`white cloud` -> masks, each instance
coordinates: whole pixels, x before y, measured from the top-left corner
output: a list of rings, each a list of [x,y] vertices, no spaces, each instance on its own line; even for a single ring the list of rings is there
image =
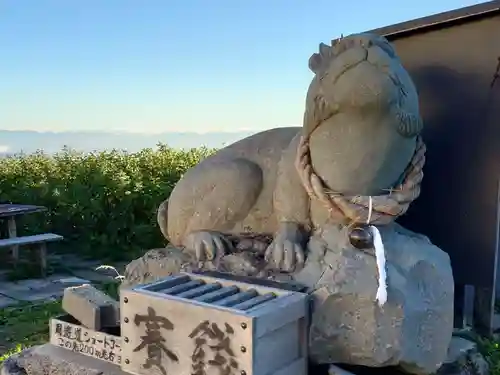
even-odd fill
[[[6,145],[0,145],[0,153],[5,153],[9,151],[10,149],[10,147]]]

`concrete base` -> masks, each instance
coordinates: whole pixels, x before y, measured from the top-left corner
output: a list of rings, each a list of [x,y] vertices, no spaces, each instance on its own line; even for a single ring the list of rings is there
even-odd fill
[[[121,371],[120,367],[100,360],[84,356],[49,344],[45,344],[27,349],[18,354],[14,355],[6,360],[0,370],[0,375],[43,375],[47,374],[56,375],[127,375],[127,373]]]

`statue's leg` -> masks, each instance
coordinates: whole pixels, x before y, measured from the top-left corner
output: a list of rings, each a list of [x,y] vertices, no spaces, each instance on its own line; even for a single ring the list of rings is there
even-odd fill
[[[200,261],[205,257],[212,259],[219,254],[227,251],[230,245],[222,233],[229,233],[234,226],[246,218],[262,190],[263,184],[262,170],[258,165],[248,160],[240,158],[240,159],[223,160],[213,161],[200,165],[185,175],[177,184],[168,201],[168,218],[167,231],[170,241],[174,244],[195,252]]]

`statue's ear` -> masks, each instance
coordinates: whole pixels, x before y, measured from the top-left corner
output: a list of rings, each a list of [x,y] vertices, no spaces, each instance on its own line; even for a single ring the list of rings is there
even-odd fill
[[[398,131],[403,137],[410,138],[414,137],[420,134],[423,129],[423,123],[422,118],[418,115],[406,112],[398,108],[397,117],[399,121],[398,127]]]
[[[310,57],[308,66],[310,70],[317,75],[323,70],[324,70],[326,66],[332,58],[332,48],[322,42],[319,46],[319,53],[315,53]]]
[[[321,64],[321,60],[322,60],[319,54],[317,52],[310,57],[308,64],[309,68],[314,74],[318,74]]]

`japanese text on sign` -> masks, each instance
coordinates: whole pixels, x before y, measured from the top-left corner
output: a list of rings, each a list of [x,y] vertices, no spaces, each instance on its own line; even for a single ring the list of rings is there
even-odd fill
[[[50,342],[52,344],[80,354],[92,357],[119,365],[121,364],[121,338],[116,336],[110,335],[100,332],[98,332],[76,325],[56,319],[51,319]]]

